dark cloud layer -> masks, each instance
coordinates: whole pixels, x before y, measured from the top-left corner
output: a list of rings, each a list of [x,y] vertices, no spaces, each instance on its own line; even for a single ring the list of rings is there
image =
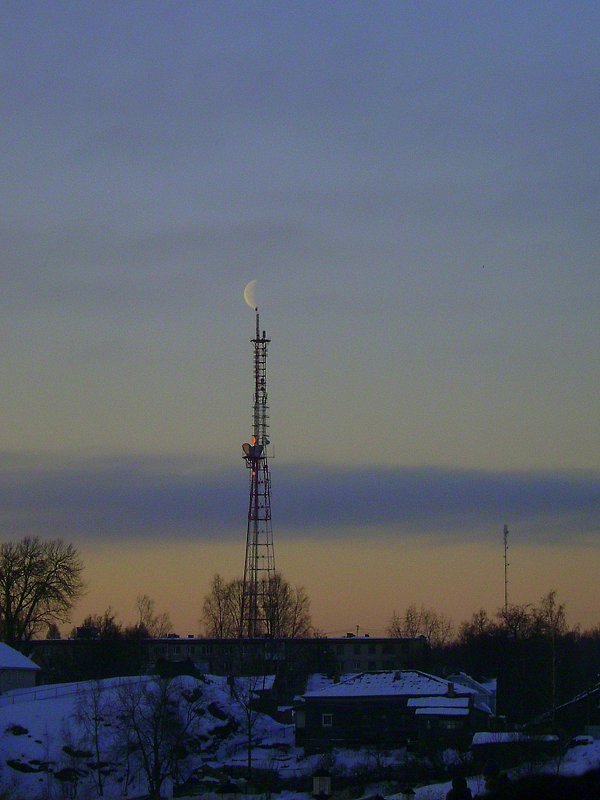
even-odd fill
[[[369,536],[448,535],[470,540],[495,534],[504,522],[519,530],[519,538],[533,542],[588,541],[599,532],[600,474],[593,472],[497,472],[433,467],[344,469],[277,465],[273,489],[273,518],[278,537],[308,537],[325,534],[334,538],[362,531]],[[208,473],[198,459],[157,457],[59,461],[4,455],[0,461],[0,486],[2,493],[2,529],[5,539],[27,534],[56,535],[80,539],[153,539],[166,537],[208,539],[241,536],[245,525],[247,483],[242,469]]]

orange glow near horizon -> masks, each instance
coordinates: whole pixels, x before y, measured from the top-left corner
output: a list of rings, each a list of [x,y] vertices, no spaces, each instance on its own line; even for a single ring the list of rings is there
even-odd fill
[[[310,597],[314,625],[331,636],[357,630],[374,635],[383,635],[394,610],[400,613],[412,603],[433,608],[450,616],[457,625],[483,606],[492,615],[502,605],[504,596],[503,554],[500,537],[498,546],[479,543],[441,543],[414,538],[396,541],[385,538],[362,540],[355,537],[344,539],[298,540],[276,542],[277,567],[293,585],[304,585]],[[117,558],[114,544],[84,546],[81,550],[85,563],[88,591],[73,613],[72,625],[78,624],[89,613],[101,613],[110,605],[124,624],[135,621],[135,601],[138,594],[147,594],[155,600],[157,611],[168,611],[176,632],[183,636],[199,633],[203,598],[215,572],[230,580],[243,570],[243,542],[193,542],[168,540],[158,543],[129,543],[120,546]],[[511,546],[509,600],[515,603],[536,603],[549,589],[557,589],[560,601],[566,604],[569,623],[589,628],[597,623],[598,593],[596,577],[600,568],[600,554],[592,547],[542,547]]]

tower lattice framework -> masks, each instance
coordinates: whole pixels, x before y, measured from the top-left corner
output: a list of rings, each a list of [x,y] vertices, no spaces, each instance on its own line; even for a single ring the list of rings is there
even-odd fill
[[[271,484],[267,450],[269,443],[269,414],[267,384],[267,361],[269,340],[263,330],[261,336],[258,310],[256,316],[256,335],[252,340],[254,355],[254,388],[251,442],[242,444],[243,456],[250,475],[245,561],[240,621],[240,637],[254,638],[268,634],[269,630],[268,620],[269,590],[275,574],[275,565],[271,516]]]

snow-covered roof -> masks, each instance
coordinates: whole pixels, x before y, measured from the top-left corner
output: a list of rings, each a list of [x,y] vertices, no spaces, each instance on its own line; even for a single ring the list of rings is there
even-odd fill
[[[457,684],[475,689],[481,693],[486,694],[494,694],[496,691],[496,678],[485,682],[477,681],[470,676],[463,672],[457,672],[448,676],[448,680],[452,681]]]
[[[442,716],[446,717],[450,716],[455,717],[463,717],[469,715],[469,708],[441,707],[422,707],[416,709],[415,716]]]
[[[31,660],[10,646],[4,643],[0,643],[0,670],[8,669],[27,670],[38,670],[41,668]]]
[[[410,698],[407,702],[407,706],[416,708],[425,707],[465,708],[468,708],[469,704],[469,697],[451,697],[443,696],[441,697]]]
[[[496,693],[497,689],[497,678],[486,680],[480,682],[481,686],[485,689],[491,693]]]
[[[333,686],[335,683],[334,678],[322,673],[311,673],[308,677],[305,689],[305,694],[315,692]],[[353,677],[356,673],[348,673],[345,677]]]
[[[389,671],[367,672],[360,673],[320,689],[306,692],[304,698],[366,697],[446,695],[448,691],[448,681],[423,672],[406,670],[404,671]],[[473,690],[463,686],[454,688],[463,694],[474,694]]]
[[[530,735],[519,732],[478,732],[473,735],[472,745],[502,744],[515,743],[538,742],[547,741],[545,742],[557,741],[558,737],[554,735]]]

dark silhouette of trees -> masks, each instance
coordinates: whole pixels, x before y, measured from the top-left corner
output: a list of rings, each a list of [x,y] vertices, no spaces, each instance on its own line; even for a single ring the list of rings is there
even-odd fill
[[[493,618],[482,608],[469,620],[461,624],[457,641],[450,643],[434,654],[436,659],[432,665],[432,671],[443,673],[445,669],[462,670],[478,679],[498,677],[497,707],[500,714],[505,714],[514,721],[524,722],[565,702],[596,684],[600,673],[600,636],[597,628],[583,633],[577,628],[570,629],[567,623],[565,604],[559,601],[556,590],[550,590],[535,604],[512,605],[499,609]]]
[[[174,780],[179,777],[179,766],[191,752],[198,749],[199,714],[201,694],[198,689],[191,691],[186,689],[179,679],[157,679],[127,682],[118,688],[113,714],[117,727],[117,743],[123,760],[134,760],[146,779],[150,800],[158,800],[162,795],[161,790],[167,780]]]
[[[241,601],[243,580],[239,578],[226,582],[219,574],[215,574],[212,580],[209,591],[204,597],[201,622],[207,636],[218,639],[233,638],[238,636],[241,623]]]
[[[82,745],[91,746],[94,758],[88,765],[93,772],[97,796],[104,797],[105,774],[104,770],[107,760],[107,756],[104,738],[104,733],[109,722],[109,716],[110,708],[106,693],[103,689],[99,681],[92,681],[89,685],[83,684],[80,689],[76,707],[76,718],[80,725],[83,736]]]
[[[102,614],[88,614],[83,620],[81,625],[73,629],[69,638],[78,639],[86,639],[117,640],[123,638],[123,628],[117,619],[116,612],[109,606]]]
[[[172,630],[172,623],[169,615],[166,611],[159,614],[155,611],[155,601],[146,594],[138,595],[136,602],[136,606],[139,618],[136,628],[140,636],[144,635],[149,638],[159,638],[167,636]]]
[[[68,622],[73,605],[83,593],[84,585],[82,580],[83,564],[75,547],[59,539],[47,540],[27,537],[17,542],[6,542],[0,545],[0,640],[10,643],[28,640],[52,624]]]
[[[312,636],[314,631],[310,610],[310,601],[304,587],[291,585],[281,574],[275,574],[265,585],[260,594],[263,599],[263,607],[259,610],[265,626],[264,635],[276,638],[299,638]],[[209,591],[205,596],[203,604],[201,623],[206,635],[212,638],[236,638],[240,634],[243,580],[239,577],[227,582],[217,573],[213,578]]]
[[[422,606],[418,609],[415,604],[410,604],[401,616],[394,612],[386,630],[389,636],[398,638],[424,636],[432,647],[442,647],[447,644],[453,639],[454,627],[451,619],[441,612]]]
[[[310,601],[303,586],[292,587],[281,574],[277,573],[270,579],[265,596],[264,612],[266,623],[266,634],[275,638],[305,638],[312,635],[313,629],[310,611]]]
[[[480,637],[492,635],[497,631],[498,624],[490,618],[487,611],[482,608],[472,615],[471,620],[460,623],[458,634],[458,642],[465,643],[473,639]]]

